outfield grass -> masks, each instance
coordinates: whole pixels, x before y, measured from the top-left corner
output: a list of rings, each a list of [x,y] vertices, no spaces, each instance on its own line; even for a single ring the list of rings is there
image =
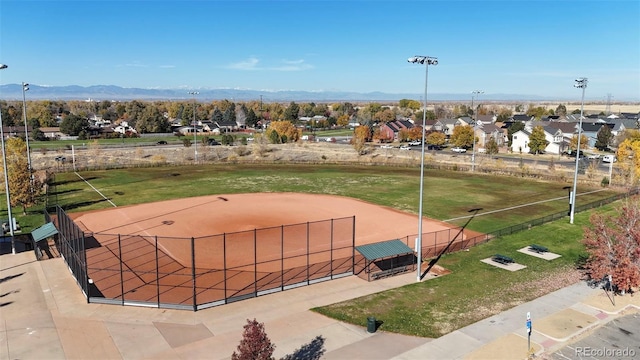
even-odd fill
[[[217,194],[264,192],[297,192],[340,195],[351,197],[417,214],[419,189],[419,168],[407,168],[361,166],[237,165],[202,165],[196,166],[120,169],[81,172],[82,176],[118,206],[151,202],[170,199]],[[484,176],[471,176],[467,173],[426,170],[424,188],[424,214],[428,217],[445,220],[469,215],[468,210],[479,207],[484,208],[469,225],[470,229],[485,232],[490,232],[537,218],[567,210],[568,206],[567,192],[561,188],[566,185],[508,177]],[[68,211],[84,211],[106,208],[112,206],[72,173],[63,173],[56,176],[57,202]],[[610,197],[615,192],[607,190],[577,197],[579,205]],[[581,186],[580,193],[601,189]],[[509,208],[516,208],[487,215],[483,213]],[[461,226],[467,219],[462,219],[451,223]],[[534,202],[542,202],[536,205],[516,207]]]

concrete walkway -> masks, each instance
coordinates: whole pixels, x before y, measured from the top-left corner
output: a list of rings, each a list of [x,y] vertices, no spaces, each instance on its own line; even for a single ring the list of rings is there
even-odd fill
[[[32,252],[0,255],[0,359],[229,359],[239,342],[246,320],[255,318],[264,323],[268,335],[276,347],[274,355],[277,359],[302,349],[307,352],[301,358],[311,358],[323,349],[322,359],[474,359],[525,358],[527,354],[525,314],[531,312],[533,320],[532,346],[537,354],[552,352],[581,334],[616,317],[625,309],[640,308],[640,297],[617,297],[614,306],[601,290],[592,289],[581,282],[433,340],[393,334],[381,331],[371,334],[365,328],[336,321],[310,311],[314,308],[416,282],[414,273],[368,282],[353,276],[290,290],[195,312],[175,310],[94,304],[87,303],[61,258],[36,263]]]

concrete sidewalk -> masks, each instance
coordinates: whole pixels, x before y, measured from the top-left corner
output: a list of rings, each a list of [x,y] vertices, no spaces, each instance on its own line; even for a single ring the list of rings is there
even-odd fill
[[[531,312],[533,319],[532,346],[538,354],[554,351],[567,341],[615,317],[627,307],[640,307],[640,297],[617,297],[615,307],[601,290],[592,289],[582,283],[568,287],[456,331],[437,339],[429,339],[398,335],[381,331],[371,334],[365,328],[336,321],[313,312],[309,309],[394,288],[415,282],[415,273],[369,282],[352,276],[194,312],[162,309],[94,304],[87,304],[62,259],[36,262],[31,252],[0,256],[0,359],[229,359],[239,342],[246,320],[255,318],[264,323],[268,335],[276,347],[274,355],[277,359],[290,354],[303,347],[312,352],[324,347],[323,359],[472,359],[525,358],[527,354],[525,314]]]

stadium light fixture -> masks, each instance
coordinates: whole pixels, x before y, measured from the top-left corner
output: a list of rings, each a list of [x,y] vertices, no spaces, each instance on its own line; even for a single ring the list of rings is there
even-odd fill
[[[9,185],[8,173],[6,157],[5,141],[4,132],[4,126],[2,120],[2,113],[0,110],[0,134],[2,153],[3,166],[5,187],[7,206],[9,231],[11,239],[11,244],[12,254],[16,254],[14,234],[13,223],[13,218],[11,208]],[[0,69],[6,69],[8,66],[4,64],[0,64]],[[3,230],[3,237],[4,235],[4,228]]]
[[[584,102],[585,90],[587,86],[588,80],[587,78],[579,78],[575,80],[574,87],[582,89],[582,94],[580,115],[578,131],[577,147],[576,152],[576,158],[574,176],[571,198],[570,225],[574,223],[574,218],[576,202],[577,184],[578,171],[580,158],[580,152],[582,129],[582,124],[584,109]]]
[[[422,240],[423,232],[422,227],[423,223],[422,219],[423,215],[423,202],[424,180],[424,170],[426,123],[428,78],[428,71],[429,65],[438,65],[438,58],[427,56],[416,56],[418,55],[408,58],[408,62],[418,64],[425,65],[425,79],[424,102],[422,125],[422,140],[421,155],[420,178],[419,203],[418,237],[416,240],[417,264],[417,281],[420,282],[422,277],[421,267],[422,259]]]
[[[187,92],[191,95],[193,95],[193,119],[194,141],[194,160],[196,164],[198,162],[197,141],[197,131],[196,110],[196,96],[200,93],[196,91],[190,91],[192,92]]]

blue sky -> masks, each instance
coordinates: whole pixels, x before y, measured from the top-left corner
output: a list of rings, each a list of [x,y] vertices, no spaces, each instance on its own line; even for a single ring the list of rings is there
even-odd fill
[[[41,85],[112,85],[141,88],[233,88],[265,91],[279,90],[380,92],[422,94],[424,90],[424,66],[407,63],[406,59],[414,54],[438,57],[440,65],[429,67],[429,94],[464,94],[480,88],[487,94],[523,94],[579,100],[581,93],[572,86],[576,77],[589,77],[586,99],[605,100],[610,93],[615,101],[640,101],[640,2],[636,0],[474,1],[265,1],[151,1],[56,1],[0,0],[0,62],[10,67],[0,72],[0,84],[25,82]]]

